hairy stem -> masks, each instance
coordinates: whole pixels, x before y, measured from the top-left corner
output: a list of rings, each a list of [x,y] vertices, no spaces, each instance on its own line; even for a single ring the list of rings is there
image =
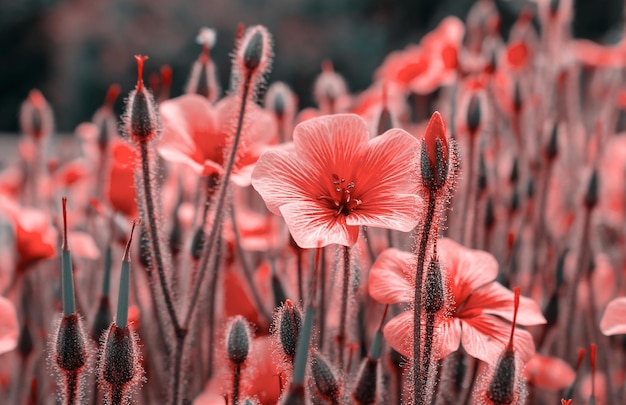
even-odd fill
[[[234,366],[233,377],[233,405],[238,405],[239,403],[239,393],[240,383],[241,365],[239,364],[235,364]]]
[[[430,190],[427,202],[428,208],[422,226],[422,232],[420,236],[417,262],[416,273],[416,281],[413,308],[413,371],[413,403],[416,405],[421,405],[425,404],[422,388],[426,384],[422,384],[421,380],[427,377],[422,374],[420,361],[421,349],[421,323],[422,291],[424,268],[427,247],[432,223],[434,219],[436,200],[436,191]]]
[[[343,250],[343,263],[344,265],[343,270],[342,291],[341,300],[340,319],[339,330],[337,338],[338,350],[338,364],[340,369],[343,369],[344,365],[344,352],[346,336],[346,328],[347,308],[349,297],[350,271],[351,267],[350,258],[350,248],[344,245]]]

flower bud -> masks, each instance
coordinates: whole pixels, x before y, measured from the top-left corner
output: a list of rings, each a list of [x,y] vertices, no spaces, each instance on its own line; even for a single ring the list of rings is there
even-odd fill
[[[495,213],[495,209],[493,200],[490,195],[489,197],[488,195],[485,205],[485,212],[484,223],[485,227],[487,230],[491,230],[495,224],[496,220]]]
[[[101,296],[98,307],[94,316],[94,320],[92,325],[91,334],[92,339],[97,342],[105,331],[106,331],[111,323],[112,319],[112,315],[109,298],[108,296]]]
[[[237,50],[236,59],[240,65],[241,69],[240,73],[245,76],[250,75],[265,74],[269,69],[271,63],[272,51],[271,37],[265,26],[257,25],[247,29],[242,37]]]
[[[199,227],[194,234],[191,245],[191,255],[194,260],[197,261],[201,258],[205,239],[206,239],[206,235],[203,228]]]
[[[434,314],[443,309],[445,302],[445,297],[441,271],[440,265],[437,259],[433,258],[429,264],[426,273],[424,303],[424,309],[426,313]]]
[[[448,147],[448,142],[446,134],[446,126],[439,112],[434,112],[427,126],[421,151],[421,173],[422,181],[426,187],[434,191],[441,189],[445,184],[448,176],[449,164],[450,159]]]
[[[590,178],[584,199],[584,204],[586,208],[590,210],[594,208],[597,204],[598,200],[598,191],[599,187],[598,180],[598,170],[594,169]]]
[[[62,372],[78,372],[87,362],[88,356],[86,342],[81,323],[76,313],[62,317],[58,328],[56,340],[54,348],[54,356],[56,363]]]
[[[113,386],[122,386],[131,382],[135,374],[137,357],[136,352],[135,342],[129,328],[121,328],[114,324],[112,324],[109,329],[104,345],[104,351],[102,355],[102,379]]]
[[[157,111],[152,93],[144,86],[142,78],[144,61],[148,58],[145,56],[135,55],[138,66],[138,79],[136,87],[129,95],[126,114],[128,135],[137,142],[146,142],[154,138],[157,134],[159,126]]]
[[[481,123],[481,108],[480,101],[478,95],[473,94],[470,99],[467,108],[466,117],[467,127],[471,136],[476,135],[477,132]]]
[[[515,355],[513,349],[507,347],[498,362],[494,375],[487,392],[487,397],[492,401],[494,405],[507,405],[512,404],[515,400],[516,370]]]
[[[231,322],[227,335],[227,352],[229,360],[236,365],[240,365],[245,362],[249,354],[251,337],[248,324],[242,316],[236,316]]]
[[[552,129],[549,141],[546,147],[546,156],[550,162],[557,157],[558,151],[558,125],[555,124]]]
[[[340,386],[335,374],[324,358],[318,353],[312,355],[310,366],[311,368],[311,373],[316,386],[319,393],[324,399],[334,401],[334,403],[339,403],[340,395]]]
[[[44,139],[50,136],[53,130],[53,119],[52,110],[42,94],[39,90],[34,89],[30,91],[28,97],[23,103],[20,110],[20,123],[21,131],[36,140]]]
[[[363,405],[368,405],[377,403],[378,395],[378,389],[379,385],[378,382],[380,373],[379,370],[379,362],[368,357],[363,360],[352,395],[356,404]]]
[[[302,316],[300,312],[288,298],[279,311],[279,330],[278,330],[280,342],[283,352],[288,356],[292,363],[295,359],[297,344],[300,332],[302,321]]]

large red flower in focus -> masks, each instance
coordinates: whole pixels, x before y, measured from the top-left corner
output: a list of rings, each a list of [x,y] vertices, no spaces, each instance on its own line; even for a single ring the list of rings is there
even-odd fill
[[[275,214],[283,216],[296,243],[303,248],[312,248],[334,244],[350,246],[356,242],[360,226],[382,227],[406,232],[414,228],[419,221],[421,200],[416,194],[416,185],[414,176],[416,153],[419,149],[419,141],[401,129],[393,129],[370,141],[365,122],[360,117],[350,114],[321,116],[304,122],[295,127],[293,147],[269,150],[262,155],[252,175],[252,184],[264,199],[269,210]]]
[[[498,271],[498,265],[494,257],[486,252],[466,248],[449,239],[440,239],[437,243],[437,249],[450,295],[447,303],[449,315],[440,318],[435,335],[436,354],[442,358],[457,350],[460,343],[471,356],[495,365],[509,339],[514,306],[514,293],[495,281]],[[386,304],[413,302],[415,279],[415,257],[410,253],[394,249],[387,249],[382,253],[374,264],[370,272],[369,289],[370,295],[379,302]],[[412,356],[413,311],[405,311],[388,322],[384,329],[384,335],[389,344],[397,351],[408,357]],[[528,298],[521,297],[517,319],[517,323],[523,325],[534,325],[547,322],[535,302]],[[523,362],[529,361],[535,352],[532,336],[526,331],[516,327],[514,341],[515,349]]]
[[[165,159],[186,164],[200,175],[205,176],[216,173],[220,174],[224,171],[225,157],[233,138],[240,105],[239,99],[235,97],[226,97],[214,106],[204,97],[194,94],[190,94],[166,101],[160,104],[161,121],[163,129],[161,138],[157,147],[160,153]],[[241,137],[231,177],[234,183],[240,186],[248,186],[254,165],[261,154],[268,146],[277,143],[277,125],[271,113],[260,108],[255,103],[249,102],[246,106]]]

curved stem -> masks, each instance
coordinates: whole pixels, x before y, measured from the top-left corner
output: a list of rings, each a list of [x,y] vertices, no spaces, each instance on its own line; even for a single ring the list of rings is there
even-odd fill
[[[255,303],[260,314],[269,322],[272,318],[270,314],[268,313],[257,289],[253,278],[252,271],[245,257],[245,254],[241,244],[241,238],[237,224],[234,204],[231,206],[230,213],[235,242],[236,249],[239,256],[242,269]]]
[[[142,164],[142,171],[145,207],[150,241],[152,247],[151,251],[158,275],[159,281],[166,305],[166,310],[177,334],[181,329],[172,299],[172,296],[167,282],[159,238],[155,206],[150,173],[148,142],[140,142],[140,149]]]
[[[251,72],[248,72],[243,83],[243,91],[235,135],[232,147],[218,195],[215,213],[215,217],[208,237],[204,245],[204,251],[199,272],[199,277],[191,295],[190,303],[183,324],[186,328],[189,324],[198,300],[201,285],[207,270],[212,259],[211,255],[213,246],[216,238],[218,228],[222,221],[223,217],[223,211],[231,175],[241,135],[244,115],[251,83]]]
[[[416,280],[413,311],[413,399],[413,403],[417,405],[421,405],[425,403],[422,391],[423,384],[420,382],[427,377],[421,373],[421,366],[420,359],[421,351],[421,320],[422,292],[423,278],[425,259],[431,227],[434,218],[436,202],[436,191],[430,190],[427,202],[428,208],[422,226],[422,231],[420,238],[416,271]]]
[[[217,282],[219,274],[219,267],[221,259],[221,248],[222,242],[221,231],[218,235],[216,243],[215,259],[211,271],[212,272],[209,281],[209,296],[207,301],[209,306],[208,311],[208,354],[207,377],[211,378],[213,375],[214,347],[216,325],[215,324],[216,301],[217,293]]]

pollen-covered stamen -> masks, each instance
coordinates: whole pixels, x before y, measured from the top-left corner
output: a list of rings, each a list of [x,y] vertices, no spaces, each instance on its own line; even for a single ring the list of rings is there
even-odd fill
[[[362,204],[362,200],[354,198],[355,183],[337,175],[338,174],[332,173],[332,191],[330,196],[320,196],[319,199],[327,201],[331,204],[329,208],[335,211],[335,217],[342,215],[347,216],[359,206]]]

